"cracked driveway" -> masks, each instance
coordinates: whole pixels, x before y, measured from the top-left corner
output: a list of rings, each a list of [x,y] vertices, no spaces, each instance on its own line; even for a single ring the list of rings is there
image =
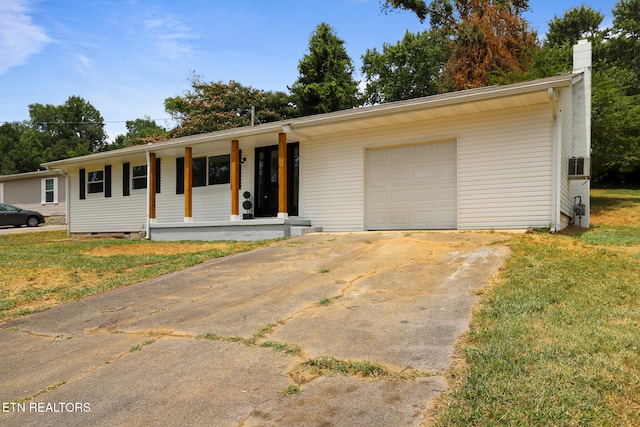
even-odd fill
[[[0,325],[0,403],[0,425],[25,425],[114,426],[118,425],[315,426],[354,426],[421,425],[432,398],[447,387],[443,375],[451,360],[456,342],[467,328],[477,291],[494,275],[510,251],[502,243],[510,237],[499,234],[455,233],[388,233],[316,234],[283,241],[269,247],[209,262],[178,272],[109,292]],[[300,373],[304,362],[325,359],[347,363],[368,361],[383,366],[390,376],[367,377],[328,371]],[[405,372],[413,375],[398,379]],[[298,392],[287,396],[285,390]]]

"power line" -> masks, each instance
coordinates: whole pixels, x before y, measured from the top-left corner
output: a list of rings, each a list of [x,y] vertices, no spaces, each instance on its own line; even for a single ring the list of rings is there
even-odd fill
[[[27,120],[25,121],[0,121],[0,124],[13,123],[27,123],[35,125],[63,124],[90,124],[95,125],[99,124],[103,125],[107,124],[122,123],[130,122],[136,120],[124,120],[108,121],[104,121],[101,123],[85,122],[87,121],[81,122],[53,121],[51,122],[31,122]],[[161,118],[157,119],[147,119],[150,121],[165,121],[163,122],[169,121],[174,119],[171,118]]]

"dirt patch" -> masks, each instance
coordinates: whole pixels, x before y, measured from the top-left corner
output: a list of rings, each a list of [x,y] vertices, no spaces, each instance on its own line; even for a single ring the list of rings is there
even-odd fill
[[[211,250],[226,250],[231,247],[231,243],[196,244],[184,242],[168,242],[166,244],[156,242],[152,245],[142,243],[138,244],[132,244],[124,246],[113,246],[93,249],[85,253],[91,256],[107,257],[117,255],[143,255],[147,254],[156,255],[167,255],[188,253],[201,252]]]

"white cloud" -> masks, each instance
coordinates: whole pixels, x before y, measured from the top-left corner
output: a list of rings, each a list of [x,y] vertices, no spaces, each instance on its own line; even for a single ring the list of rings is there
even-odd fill
[[[85,75],[91,73],[94,68],[94,61],[87,57],[81,54],[77,54],[77,61],[75,64],[75,69],[80,73]]]
[[[4,74],[11,68],[26,63],[30,56],[41,51],[44,46],[52,41],[47,35],[44,29],[34,24],[28,14],[28,0],[2,0],[0,3],[0,75]]]
[[[174,15],[170,13],[166,13],[159,16],[156,13],[144,20],[144,27],[151,42],[154,45],[160,50],[160,54],[170,59],[174,59],[184,55],[188,55],[194,53],[192,46],[187,41],[197,37],[192,35],[187,25]]]

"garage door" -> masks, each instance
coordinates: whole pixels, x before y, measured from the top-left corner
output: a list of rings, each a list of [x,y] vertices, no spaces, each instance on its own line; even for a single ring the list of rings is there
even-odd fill
[[[367,151],[366,206],[366,225],[369,230],[412,229],[455,229],[457,225],[457,182],[456,141],[443,142],[403,146],[383,149],[371,149]]]

